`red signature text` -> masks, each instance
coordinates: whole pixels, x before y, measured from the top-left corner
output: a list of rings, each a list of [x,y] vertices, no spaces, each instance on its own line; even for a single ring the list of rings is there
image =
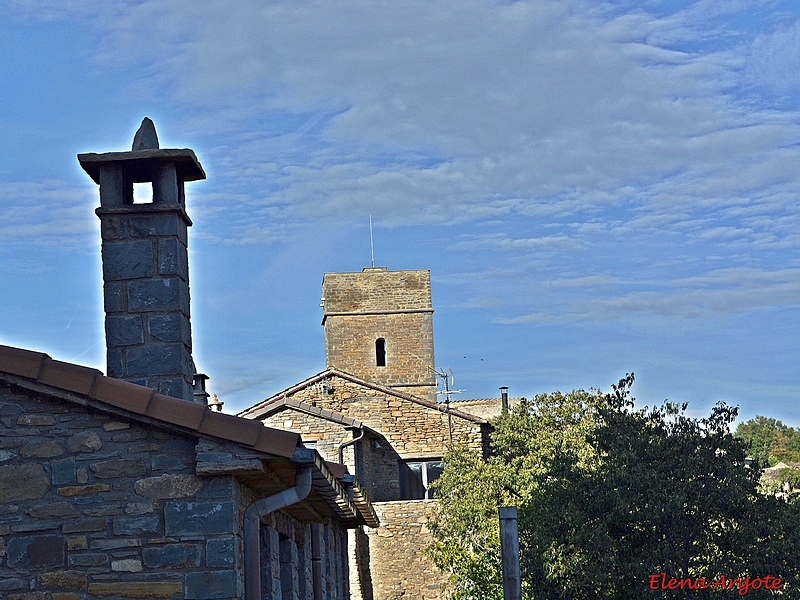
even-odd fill
[[[712,581],[702,578],[683,578],[667,577],[666,572],[649,575],[649,590],[696,590],[712,588],[714,590],[737,590],[739,595],[745,595],[751,590],[763,589],[768,590],[780,590],[783,586],[782,580],[778,577],[768,575],[761,577],[730,578],[723,575]]]

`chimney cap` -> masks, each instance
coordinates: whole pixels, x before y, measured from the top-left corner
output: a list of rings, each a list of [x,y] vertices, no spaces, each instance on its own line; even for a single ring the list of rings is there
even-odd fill
[[[78,159],[81,166],[94,181],[99,185],[101,167],[116,165],[124,169],[127,178],[131,183],[152,182],[159,163],[174,163],[179,177],[184,181],[194,181],[206,179],[206,175],[195,154],[191,149],[160,149],[158,139],[153,121],[145,116],[135,135],[131,151],[125,152],[90,153],[79,154]]]

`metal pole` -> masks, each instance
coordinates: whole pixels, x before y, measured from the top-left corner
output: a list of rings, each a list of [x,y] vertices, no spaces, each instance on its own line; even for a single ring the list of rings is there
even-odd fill
[[[521,600],[521,584],[518,531],[517,510],[516,506],[499,507],[502,572],[504,600]]]

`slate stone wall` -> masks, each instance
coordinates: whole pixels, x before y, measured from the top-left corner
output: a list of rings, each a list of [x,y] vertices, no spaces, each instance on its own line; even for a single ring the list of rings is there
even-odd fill
[[[0,598],[7,600],[89,600],[95,598],[160,598],[198,600],[232,600],[243,595],[242,513],[254,495],[231,475],[199,477],[195,474],[196,439],[127,420],[53,398],[36,396],[0,383]],[[280,595],[281,582],[290,581],[280,570],[292,572],[296,581],[310,574],[309,526],[276,512],[262,531],[271,543],[265,547],[265,557],[273,577],[264,598],[311,599],[312,587],[298,584],[289,595]],[[328,600],[343,600],[347,589],[347,570],[340,553],[324,557],[330,571]],[[338,523],[328,522],[321,533],[329,546],[340,544],[344,532]]]
[[[190,223],[182,208],[177,205],[166,211],[164,206],[143,204],[121,207],[100,207],[97,212],[101,220],[105,321],[108,375],[152,388],[164,394],[189,400],[193,400],[192,381],[194,373],[190,320],[189,278],[187,241],[187,228]]]
[[[326,273],[323,282],[325,342],[327,365],[380,384],[395,387],[408,393],[435,400],[434,352],[430,279],[430,271],[388,271],[384,268],[371,268],[355,273]],[[376,342],[379,338],[385,341],[385,366],[376,365]]]

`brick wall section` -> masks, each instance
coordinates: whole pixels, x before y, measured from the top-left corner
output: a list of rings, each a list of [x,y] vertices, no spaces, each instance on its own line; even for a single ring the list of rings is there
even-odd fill
[[[40,397],[0,384],[0,597],[9,600],[88,600],[94,598],[160,598],[198,600],[238,600],[243,592],[242,513],[254,495],[231,475],[198,477],[195,473],[197,439],[162,430],[47,397]],[[266,555],[277,567],[279,585],[281,568],[288,564],[280,556],[281,547],[291,558],[291,569],[310,564],[309,527],[277,512],[263,529],[267,537],[284,536],[290,542],[266,547]],[[347,587],[346,562],[339,548],[328,558],[327,600],[344,600]],[[324,526],[323,537],[327,546],[342,546],[343,529],[330,521]],[[297,590],[284,598],[311,599],[311,586],[297,586]]]
[[[401,386],[404,391],[435,400],[434,354],[430,276],[430,271],[388,271],[384,268],[371,268],[355,273],[326,273],[323,280],[325,344],[327,365],[385,386]],[[376,339],[385,339],[386,366],[376,366]]]
[[[374,600],[437,600],[444,597],[441,587],[445,577],[425,555],[425,550],[432,540],[427,524],[435,500],[414,501],[375,503],[374,507],[381,521],[381,527],[367,530],[369,559],[371,566],[371,581]]]

